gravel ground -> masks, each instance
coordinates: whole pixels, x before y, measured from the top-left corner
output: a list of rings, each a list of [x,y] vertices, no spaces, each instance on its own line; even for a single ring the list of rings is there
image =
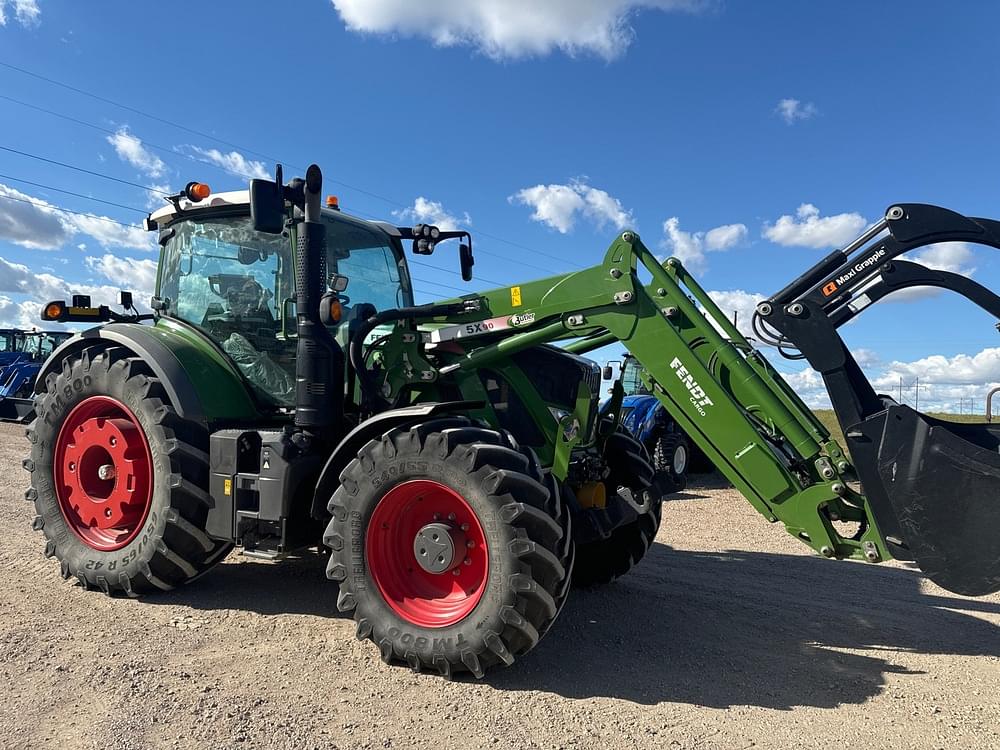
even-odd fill
[[[709,482],[689,490],[667,506],[658,542],[634,574],[600,591],[574,593],[555,627],[534,652],[483,681],[448,681],[382,665],[372,644],[355,641],[353,623],[336,612],[334,591],[315,556],[274,564],[232,556],[220,567],[188,588],[144,600],[112,599],[60,579],[55,561],[43,559],[41,537],[29,528],[33,512],[22,496],[27,476],[18,468],[26,446],[19,427],[0,424],[0,521],[10,532],[0,547],[0,738],[4,748],[410,748],[771,748],[1000,748],[1000,595],[971,600],[947,594],[903,566],[832,562],[819,558],[758,516],[734,491]]]

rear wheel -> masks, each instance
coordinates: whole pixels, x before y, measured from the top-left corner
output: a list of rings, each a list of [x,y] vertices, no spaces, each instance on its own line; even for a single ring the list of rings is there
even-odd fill
[[[36,418],[27,430],[32,452],[23,464],[31,475],[31,487],[25,495],[37,509],[33,527],[46,536],[45,554],[58,560],[64,578],[76,577],[82,585],[135,596],[151,591],[168,590],[199,576],[224,557],[232,545],[210,539],[203,529],[210,502],[206,489],[208,481],[207,433],[200,425],[180,418],[148,366],[122,347],[87,349],[64,360],[61,371],[48,375],[45,390],[36,398]]]
[[[608,503],[618,503],[616,511],[629,510],[634,519],[619,526],[606,539],[577,545],[573,579],[574,585],[584,587],[609,583],[630,571],[645,555],[653,541],[660,525],[662,497],[653,483],[654,472],[643,446],[628,434],[618,432],[609,436],[605,452],[611,473],[605,481]]]
[[[367,444],[341,474],[341,483],[328,506],[332,517],[323,540],[332,549],[327,575],[339,583],[338,609],[354,612],[358,638],[375,642],[385,663],[405,663],[416,671],[430,669],[446,676],[466,670],[479,677],[496,664],[509,664],[533,647],[554,621],[566,596],[572,545],[566,544],[569,514],[550,493],[533,453],[522,451],[508,434],[472,425],[466,420],[452,419],[392,430]]]

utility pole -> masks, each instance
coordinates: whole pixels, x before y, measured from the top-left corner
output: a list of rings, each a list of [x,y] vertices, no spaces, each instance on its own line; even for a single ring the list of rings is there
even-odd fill
[[[919,377],[917,377],[914,382],[915,398],[915,404],[914,409],[919,412]]]
[[[900,376],[899,381],[899,403],[902,404],[903,402],[903,397],[902,393],[903,391],[903,380],[902,376]]]

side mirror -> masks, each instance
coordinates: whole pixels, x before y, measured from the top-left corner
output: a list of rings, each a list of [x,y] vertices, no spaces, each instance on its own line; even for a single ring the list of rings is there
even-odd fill
[[[331,291],[338,294],[344,292],[348,287],[349,277],[336,273],[330,275],[328,286]]]
[[[603,367],[602,376],[604,380],[611,380],[613,377],[613,368],[608,364]]]
[[[462,243],[459,248],[461,271],[462,280],[467,282],[472,280],[472,270],[475,262],[472,252],[471,245]]]
[[[250,206],[252,225],[255,231],[273,234],[279,234],[284,230],[285,216],[284,191],[282,185],[278,182],[268,180],[252,179],[250,183]]]

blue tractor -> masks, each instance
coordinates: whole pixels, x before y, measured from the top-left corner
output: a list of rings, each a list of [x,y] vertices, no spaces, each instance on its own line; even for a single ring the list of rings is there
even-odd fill
[[[14,329],[0,329],[0,421],[24,422],[33,418],[34,412],[32,393],[36,378],[44,362],[54,349],[70,337],[72,332],[44,331],[26,331]]]
[[[613,365],[619,365],[621,382],[625,395],[622,405],[622,426],[646,447],[656,471],[655,480],[665,492],[676,492],[685,489],[693,449],[686,435],[652,394],[649,383],[641,366],[633,356],[627,355],[621,363],[609,363],[605,368],[605,376],[610,379],[613,373]]]

